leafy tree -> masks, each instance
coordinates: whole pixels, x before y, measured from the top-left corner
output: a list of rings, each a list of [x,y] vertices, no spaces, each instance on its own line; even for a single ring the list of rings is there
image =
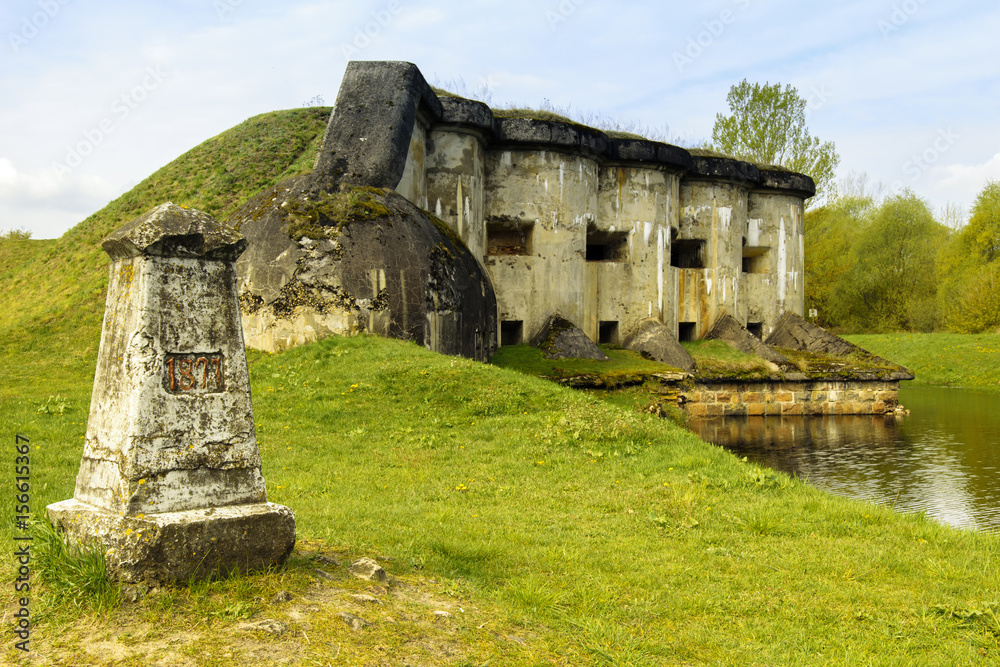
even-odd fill
[[[1000,182],[990,180],[976,198],[969,221],[942,251],[938,260],[938,270],[941,280],[938,297],[939,306],[946,316],[946,323],[950,329],[964,333],[977,333],[1000,328]]]
[[[858,233],[851,251],[851,269],[843,275],[839,286],[847,300],[845,319],[852,328],[869,331],[934,330],[938,322],[936,298],[937,276],[934,267],[939,248],[948,237],[949,230],[934,219],[926,202],[907,190],[887,199],[872,215],[870,220]]]
[[[976,198],[968,224],[963,228],[961,237],[970,250],[977,253],[985,262],[991,262],[1000,257],[1000,181],[989,181]]]
[[[732,87],[727,97],[730,115],[717,114],[712,136],[713,148],[736,157],[770,165],[777,165],[811,176],[817,185],[817,201],[821,200],[830,189],[839,158],[833,142],[822,142],[809,134],[805,121],[806,102],[790,84],[781,89],[781,84],[751,84],[746,79]]]
[[[949,303],[947,321],[950,329],[962,333],[977,333],[1000,330],[1000,260],[984,265],[980,265],[962,274],[962,290],[955,290],[955,299]]]
[[[851,309],[841,285],[844,277],[852,268],[851,250],[858,233],[867,223],[875,206],[871,197],[863,194],[835,197],[822,207],[812,209],[806,213],[804,242],[805,262],[805,300],[807,309],[816,309],[819,314],[817,323],[826,327],[839,327],[845,322]]]

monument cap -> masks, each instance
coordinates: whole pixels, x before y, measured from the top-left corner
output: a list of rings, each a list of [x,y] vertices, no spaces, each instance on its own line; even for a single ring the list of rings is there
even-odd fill
[[[124,226],[104,239],[101,246],[113,261],[144,255],[151,256],[200,258],[233,261],[241,255],[247,246],[247,241],[237,231],[220,223],[209,215],[197,210],[167,202],[155,208]]]

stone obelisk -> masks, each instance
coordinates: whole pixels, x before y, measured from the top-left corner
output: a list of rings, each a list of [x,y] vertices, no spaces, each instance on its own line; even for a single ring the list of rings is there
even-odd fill
[[[291,509],[267,502],[253,418],[250,387],[236,289],[235,260],[247,246],[241,235],[199,211],[167,203],[132,221],[105,239],[102,245],[112,260],[105,313],[84,451],[73,498],[47,507],[51,522],[76,541],[100,543],[110,571],[118,579],[128,581],[196,579],[235,569],[258,570],[283,563],[295,544],[295,521]]]

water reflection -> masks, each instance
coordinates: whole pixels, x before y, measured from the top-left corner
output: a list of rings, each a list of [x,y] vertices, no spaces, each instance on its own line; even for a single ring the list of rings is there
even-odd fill
[[[912,413],[904,418],[851,416],[805,417],[744,417],[692,422],[691,427],[705,440],[724,446],[754,462],[788,472],[830,492],[889,505],[903,512],[921,511],[942,522],[961,527],[1000,530],[1000,395],[965,390],[936,388],[903,388],[899,399]]]

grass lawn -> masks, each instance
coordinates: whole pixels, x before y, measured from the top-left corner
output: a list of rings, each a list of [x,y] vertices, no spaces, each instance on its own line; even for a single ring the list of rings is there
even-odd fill
[[[256,417],[269,499],[295,509],[300,545],[287,570],[272,574],[154,590],[140,600],[100,610],[60,589],[37,585],[32,599],[34,655],[92,664],[276,664],[284,656],[296,664],[586,665],[739,664],[973,664],[1000,659],[998,536],[949,529],[922,518],[831,496],[787,477],[744,462],[666,421],[508,370],[433,353],[400,341],[335,337],[278,355],[250,354]],[[50,363],[62,394],[52,395],[44,365],[0,378],[4,399],[0,430],[12,458],[15,432],[32,438],[32,512],[72,495],[85,429],[93,361],[86,354],[76,367]],[[358,556],[374,556],[396,580],[390,587],[372,586],[347,576],[345,565]],[[239,626],[266,617],[286,622],[289,630],[278,637]],[[353,631],[341,613],[363,617],[370,625]],[[5,521],[0,548],[12,554],[11,525]],[[279,589],[293,594],[290,602],[270,603]],[[0,505],[10,517],[13,494],[5,495]],[[10,641],[2,649],[7,660],[18,658]],[[8,584],[6,611],[12,611],[13,591]],[[355,595],[368,595],[382,603],[359,602]],[[12,558],[2,564],[12,581]]]
[[[915,373],[914,384],[921,384],[962,387],[1000,392],[1000,334],[902,334],[876,334],[843,336],[849,341],[875,354],[905,366]]]

